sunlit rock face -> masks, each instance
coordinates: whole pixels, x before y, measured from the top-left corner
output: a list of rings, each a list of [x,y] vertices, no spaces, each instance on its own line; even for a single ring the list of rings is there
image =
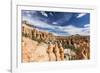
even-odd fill
[[[39,30],[38,28],[32,25],[28,24],[24,22],[22,25],[22,62],[40,62],[53,61],[57,61],[72,60],[81,60],[90,59],[90,40],[89,36],[83,36],[76,34],[78,35],[66,36],[55,36],[54,34],[47,32]]]

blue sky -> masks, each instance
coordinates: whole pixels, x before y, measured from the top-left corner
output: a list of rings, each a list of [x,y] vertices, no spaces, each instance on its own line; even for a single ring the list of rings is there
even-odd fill
[[[29,23],[37,27],[38,30],[39,28],[39,30],[53,33],[54,35],[61,36],[66,36],[78,34],[81,35],[89,35],[90,33],[90,14],[88,13],[84,13],[74,12],[76,13],[72,12],[56,12],[46,11],[42,11],[26,10],[22,10],[22,20],[25,20]]]

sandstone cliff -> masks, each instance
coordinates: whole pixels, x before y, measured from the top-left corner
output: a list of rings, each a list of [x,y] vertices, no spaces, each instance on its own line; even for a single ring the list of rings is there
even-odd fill
[[[22,43],[23,55],[22,59],[23,57],[23,62],[44,61],[54,61],[69,60],[87,59],[91,58],[90,57],[90,40],[89,36],[83,36],[76,34],[77,35],[67,36],[56,36],[51,33],[47,32],[39,31],[41,30],[37,29],[37,27],[32,25],[25,22],[23,22],[22,25]]]

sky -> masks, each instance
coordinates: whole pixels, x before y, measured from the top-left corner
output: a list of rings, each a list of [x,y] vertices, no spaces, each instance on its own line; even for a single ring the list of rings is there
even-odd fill
[[[57,36],[66,36],[73,35],[77,34],[87,36],[85,35],[90,35],[90,13],[86,13],[72,12],[57,12],[51,11],[53,12],[49,11],[42,11],[26,10],[22,10],[21,14],[22,16],[22,21],[26,21],[30,24],[36,26],[36,28],[42,31],[44,31],[52,33]]]

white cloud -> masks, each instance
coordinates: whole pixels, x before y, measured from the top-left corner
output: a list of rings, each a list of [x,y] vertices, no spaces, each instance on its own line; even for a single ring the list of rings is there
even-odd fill
[[[90,24],[86,24],[86,25],[83,26],[85,27],[90,27]]]
[[[80,35],[89,35],[89,31],[90,31],[89,27],[87,28],[88,27],[84,28],[80,28],[70,25],[63,28],[63,30],[67,32],[71,35],[79,34]]]
[[[57,24],[57,22],[53,22],[52,24]]]
[[[48,14],[43,11],[41,11],[41,14],[44,16],[48,17]]]
[[[52,26],[47,24],[47,23],[40,21],[36,19],[33,20],[33,19],[27,17],[23,17],[23,20],[29,21],[27,22],[29,23],[36,26],[40,27],[51,28],[52,28]]]
[[[50,12],[49,14],[52,16],[53,16],[53,13]]]
[[[81,13],[76,17],[79,18],[80,18],[84,16],[85,15],[87,14],[85,13]]]
[[[59,33],[58,32],[62,31],[63,31],[69,34],[69,35],[73,35],[77,34],[82,35],[89,35],[90,34],[89,31],[90,33],[90,28],[89,24],[84,25],[84,28],[79,28],[71,25],[67,26],[58,26],[54,25],[56,26],[48,24],[44,22],[40,21],[36,19],[33,20],[33,19],[25,17],[23,17],[23,20],[27,20],[29,23],[34,25],[38,27],[51,29],[51,30],[47,30],[47,32],[51,32],[56,35],[61,35],[61,33],[57,34]],[[57,32],[56,32],[50,31],[52,30],[59,31]],[[46,31],[44,30],[42,29],[42,31]],[[87,28],[87,26],[88,26],[88,27]],[[65,35],[66,35],[66,34],[65,33]]]
[[[32,15],[36,14],[36,11],[31,11],[27,10],[23,13],[26,14],[27,17],[32,17]]]

